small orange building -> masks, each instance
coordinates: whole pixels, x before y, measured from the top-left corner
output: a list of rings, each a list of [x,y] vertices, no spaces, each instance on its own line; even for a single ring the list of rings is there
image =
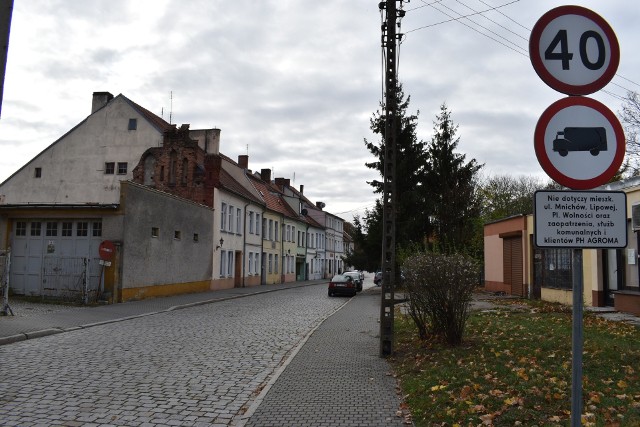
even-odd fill
[[[529,265],[527,261],[530,257],[529,252],[527,225],[527,215],[518,215],[486,224],[484,228],[484,244],[485,264],[484,268],[485,284],[485,290],[493,292],[503,292],[507,294],[525,297],[530,297],[529,280]]]

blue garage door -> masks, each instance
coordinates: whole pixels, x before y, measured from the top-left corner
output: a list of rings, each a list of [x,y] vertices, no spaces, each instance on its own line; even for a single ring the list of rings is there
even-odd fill
[[[12,256],[10,286],[15,294],[53,296],[66,298],[78,291],[82,291],[85,263],[88,263],[89,288],[97,288],[101,271],[98,261],[98,248],[102,240],[102,219],[20,219],[13,222],[11,250]]]

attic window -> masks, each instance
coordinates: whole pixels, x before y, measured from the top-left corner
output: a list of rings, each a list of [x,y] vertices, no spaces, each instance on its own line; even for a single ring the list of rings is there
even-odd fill
[[[137,128],[137,119],[135,118],[130,118],[128,124],[128,130],[136,130]]]
[[[34,177],[37,178],[41,178],[42,174],[42,168],[38,167],[35,168]]]

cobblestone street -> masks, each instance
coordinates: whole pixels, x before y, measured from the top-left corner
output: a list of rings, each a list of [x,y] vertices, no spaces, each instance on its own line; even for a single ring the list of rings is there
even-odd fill
[[[292,349],[330,314],[347,302],[347,298],[327,298],[325,285],[315,285],[203,305],[39,338],[0,347],[0,426],[74,426],[113,425],[138,426],[172,425],[189,426],[234,425]]]

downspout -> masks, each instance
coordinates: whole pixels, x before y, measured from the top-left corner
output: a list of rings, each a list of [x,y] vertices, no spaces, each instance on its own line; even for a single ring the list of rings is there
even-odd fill
[[[280,265],[281,283],[285,283],[284,262],[284,228],[285,230],[284,216],[285,215],[281,214],[281,221],[280,240],[281,252],[280,261]]]
[[[247,214],[246,210],[250,203],[247,203],[244,207],[244,222],[243,229],[244,227],[243,234],[243,246],[242,269],[242,288],[246,287],[245,286],[246,270],[246,262],[245,262],[247,254]]]
[[[261,227],[260,237],[261,245],[260,261],[261,265],[261,274],[260,285],[267,285],[266,275],[267,276],[265,264],[266,259],[265,255],[264,246],[264,237],[266,221],[265,220],[265,209],[260,213],[262,214],[260,227]]]
[[[309,233],[308,232],[309,226],[307,223],[305,231],[305,250],[304,269],[305,267],[304,276],[304,280],[309,280],[309,270],[307,262],[308,258],[309,251],[308,250],[308,237]]]

